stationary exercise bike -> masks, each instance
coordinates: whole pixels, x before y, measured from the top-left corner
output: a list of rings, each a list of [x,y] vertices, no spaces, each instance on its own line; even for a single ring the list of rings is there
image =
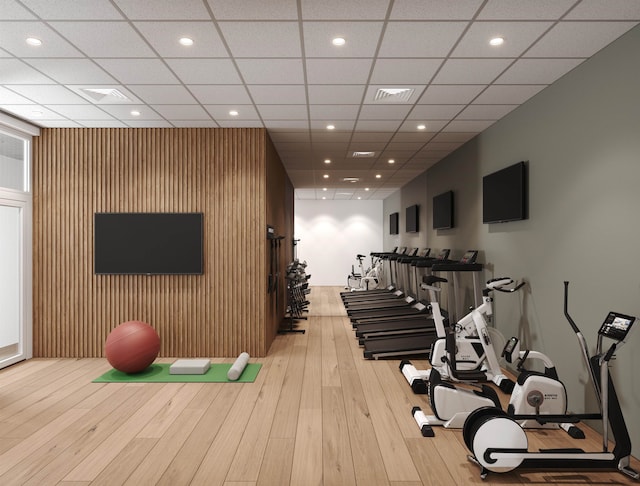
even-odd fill
[[[502,353],[507,362],[512,363],[517,360],[517,368],[519,375],[512,391],[506,413],[513,417],[529,417],[519,421],[521,426],[527,428],[563,428],[572,438],[581,439],[585,437],[584,432],[571,422],[561,423],[545,420],[545,416],[558,416],[567,413],[567,399],[565,386],[559,379],[554,365],[546,355],[536,351],[520,351],[519,340],[513,336],[505,346]],[[503,408],[494,389],[484,384],[474,389],[457,387],[442,380],[438,372],[434,368],[429,377],[429,402],[434,415],[427,415],[418,407],[412,408],[412,414],[425,437],[434,436],[432,426],[442,426],[446,428],[462,428],[468,416],[477,409],[484,407]],[[524,362],[528,359],[537,359],[544,363],[544,372],[531,371],[524,368]]]
[[[347,286],[346,288],[353,292],[356,291],[372,290],[378,288],[380,281],[382,264],[377,261],[372,261],[372,266],[365,271],[363,263],[364,255],[358,254],[356,257],[358,264],[359,271],[357,273],[354,265],[352,265],[351,273],[347,277]]]
[[[568,312],[568,282],[565,282],[564,313],[577,338],[599,402],[600,414],[559,415],[555,417],[545,416],[543,420],[563,422],[585,419],[602,419],[603,443],[602,451],[586,452],[580,449],[550,449],[533,452],[528,450],[527,435],[517,420],[529,419],[542,420],[541,416],[528,416],[513,417],[496,407],[481,408],[469,415],[463,427],[464,442],[472,454],[467,458],[481,467],[481,478],[485,479],[489,472],[507,472],[519,467],[541,469],[590,469],[617,470],[634,479],[640,479],[640,473],[630,468],[631,442],[614,386],[608,370],[609,364],[615,353],[623,344],[637,318],[614,312],[609,312],[599,330],[595,356],[590,357],[585,339]],[[615,443],[613,451],[609,451],[609,435],[610,431]],[[612,342],[605,350],[605,339]]]
[[[400,369],[415,393],[429,393],[431,374],[435,371],[438,375],[433,378],[440,383],[444,380],[454,382],[480,382],[493,381],[504,393],[511,393],[514,383],[502,371],[493,346],[493,339],[485,318],[493,315],[492,305],[493,299],[491,295],[494,290],[507,293],[515,292],[523,286],[523,282],[511,288],[507,287],[515,282],[510,278],[495,278],[488,281],[482,292],[483,303],[471,311],[443,334],[438,333],[438,338],[432,345],[429,358],[432,368],[427,370],[418,370],[407,360],[401,362]]]

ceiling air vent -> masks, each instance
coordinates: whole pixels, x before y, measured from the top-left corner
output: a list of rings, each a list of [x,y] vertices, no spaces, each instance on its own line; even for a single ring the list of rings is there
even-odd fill
[[[371,151],[355,151],[351,154],[353,158],[372,158],[375,156],[375,152]]]
[[[405,103],[409,101],[415,90],[411,88],[379,88],[376,92],[374,96],[374,101],[381,103]]]
[[[341,180],[344,182],[349,182],[354,183],[359,181],[360,179],[357,177],[345,177]]]
[[[102,102],[106,99],[112,100],[127,101],[131,101],[129,98],[116,88],[81,88],[81,91],[96,102]]]

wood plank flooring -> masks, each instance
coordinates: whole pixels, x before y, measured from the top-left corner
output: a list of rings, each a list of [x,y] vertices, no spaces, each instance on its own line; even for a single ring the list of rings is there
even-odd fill
[[[216,485],[235,486],[330,485],[403,486],[468,484],[639,484],[616,472],[553,472],[517,471],[480,480],[478,469],[468,461],[461,431],[436,429],[436,438],[422,438],[409,410],[415,405],[429,411],[427,398],[413,394],[398,369],[399,360],[365,361],[339,298],[340,287],[313,287],[308,320],[299,324],[307,333],[278,335],[267,357],[259,360],[264,365],[254,383],[206,384],[97,384],[90,381],[110,368],[105,359],[33,359],[0,371],[0,485],[136,485]],[[598,451],[600,436],[588,429],[588,439],[577,444],[560,431],[530,432],[533,447],[578,447]],[[414,359],[414,364],[426,366],[426,361]],[[634,459],[633,467],[640,470],[640,463]]]

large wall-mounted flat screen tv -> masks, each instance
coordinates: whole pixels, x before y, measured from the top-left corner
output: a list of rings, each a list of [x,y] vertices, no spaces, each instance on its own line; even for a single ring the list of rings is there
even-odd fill
[[[483,177],[483,223],[496,223],[528,219],[528,197],[527,166],[526,162],[520,162]]]
[[[405,226],[406,232],[413,233],[419,231],[419,205],[413,205],[406,208],[406,213]]]
[[[399,215],[398,211],[390,214],[390,233],[391,235],[395,235],[399,234]]]
[[[438,195],[433,198],[432,214],[433,220],[433,229],[449,229],[454,227],[454,208],[453,210],[454,198],[453,191],[448,191],[439,195]]]
[[[94,217],[94,273],[99,274],[203,274],[203,213],[96,213]]]

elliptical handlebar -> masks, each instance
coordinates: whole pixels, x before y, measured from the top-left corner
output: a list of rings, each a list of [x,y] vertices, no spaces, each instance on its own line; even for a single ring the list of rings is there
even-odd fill
[[[573,330],[576,334],[580,333],[579,329],[571,317],[568,312],[568,293],[569,281],[564,281],[564,314],[566,318]]]

